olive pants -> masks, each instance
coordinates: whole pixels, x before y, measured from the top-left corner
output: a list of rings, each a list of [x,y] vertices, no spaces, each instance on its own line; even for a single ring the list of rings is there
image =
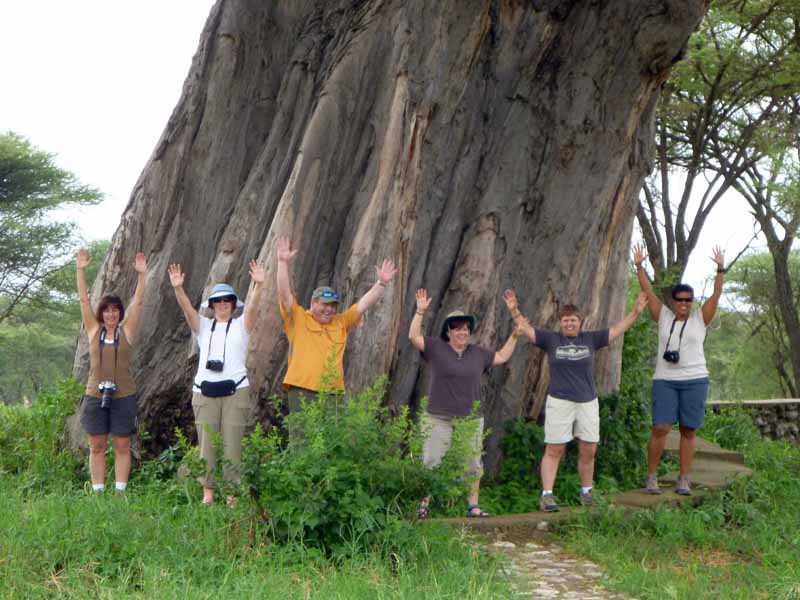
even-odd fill
[[[232,396],[214,398],[205,396],[199,392],[193,393],[192,403],[201,457],[206,460],[208,469],[205,477],[200,477],[200,483],[205,487],[214,488],[213,474],[217,461],[213,440],[214,434],[222,432],[224,457],[227,462],[223,468],[223,479],[237,485],[241,479],[238,470],[241,463],[242,440],[255,410],[255,403],[251,397],[249,387],[239,388]]]

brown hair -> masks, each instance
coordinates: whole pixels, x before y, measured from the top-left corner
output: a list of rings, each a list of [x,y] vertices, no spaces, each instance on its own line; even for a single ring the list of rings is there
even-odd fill
[[[576,316],[582,323],[583,319],[583,316],[577,306],[573,304],[564,304],[559,310],[558,317],[560,321],[563,317],[570,316]]]
[[[102,324],[103,322],[102,314],[108,306],[117,306],[120,312],[120,323],[124,319],[125,311],[122,301],[117,295],[104,295],[101,299],[97,309],[96,316],[99,323]]]

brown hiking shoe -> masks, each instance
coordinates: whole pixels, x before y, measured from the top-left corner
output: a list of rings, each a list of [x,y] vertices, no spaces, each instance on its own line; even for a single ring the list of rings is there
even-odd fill
[[[588,490],[590,491],[580,493],[580,504],[584,506],[594,506],[594,500],[592,490]]]
[[[546,512],[555,512],[559,511],[559,506],[557,500],[553,494],[545,494],[540,497],[540,501],[539,506],[541,511]]]

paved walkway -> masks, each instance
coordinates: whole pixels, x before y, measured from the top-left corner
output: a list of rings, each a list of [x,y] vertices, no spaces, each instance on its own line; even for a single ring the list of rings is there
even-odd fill
[[[550,523],[569,520],[575,512],[588,510],[581,507],[565,507],[556,513],[538,512],[498,516],[481,519],[454,518],[439,520],[484,534],[496,541],[489,544],[492,551],[501,552],[509,557],[508,569],[521,597],[562,599],[567,600],[614,600],[631,598],[602,588],[604,575],[599,566],[591,562],[567,555],[557,546],[543,542],[543,533]],[[610,503],[633,511],[660,505],[698,504],[709,491],[726,487],[733,478],[751,475],[751,470],[745,466],[741,454],[723,449],[717,445],[699,438],[692,471],[693,494],[687,497],[674,494],[674,485],[678,473],[668,473],[659,479],[663,491],[662,495],[649,495],[639,488],[608,497]],[[679,434],[674,430],[668,437],[666,451],[674,453],[678,452]]]

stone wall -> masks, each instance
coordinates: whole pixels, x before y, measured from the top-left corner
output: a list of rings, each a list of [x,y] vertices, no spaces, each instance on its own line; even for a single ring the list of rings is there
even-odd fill
[[[796,444],[800,443],[800,399],[784,399],[780,400],[751,400],[738,402],[732,401],[709,401],[709,408],[716,411],[723,410],[727,407],[740,406],[752,414],[754,422],[763,436],[773,439],[789,441]]]

